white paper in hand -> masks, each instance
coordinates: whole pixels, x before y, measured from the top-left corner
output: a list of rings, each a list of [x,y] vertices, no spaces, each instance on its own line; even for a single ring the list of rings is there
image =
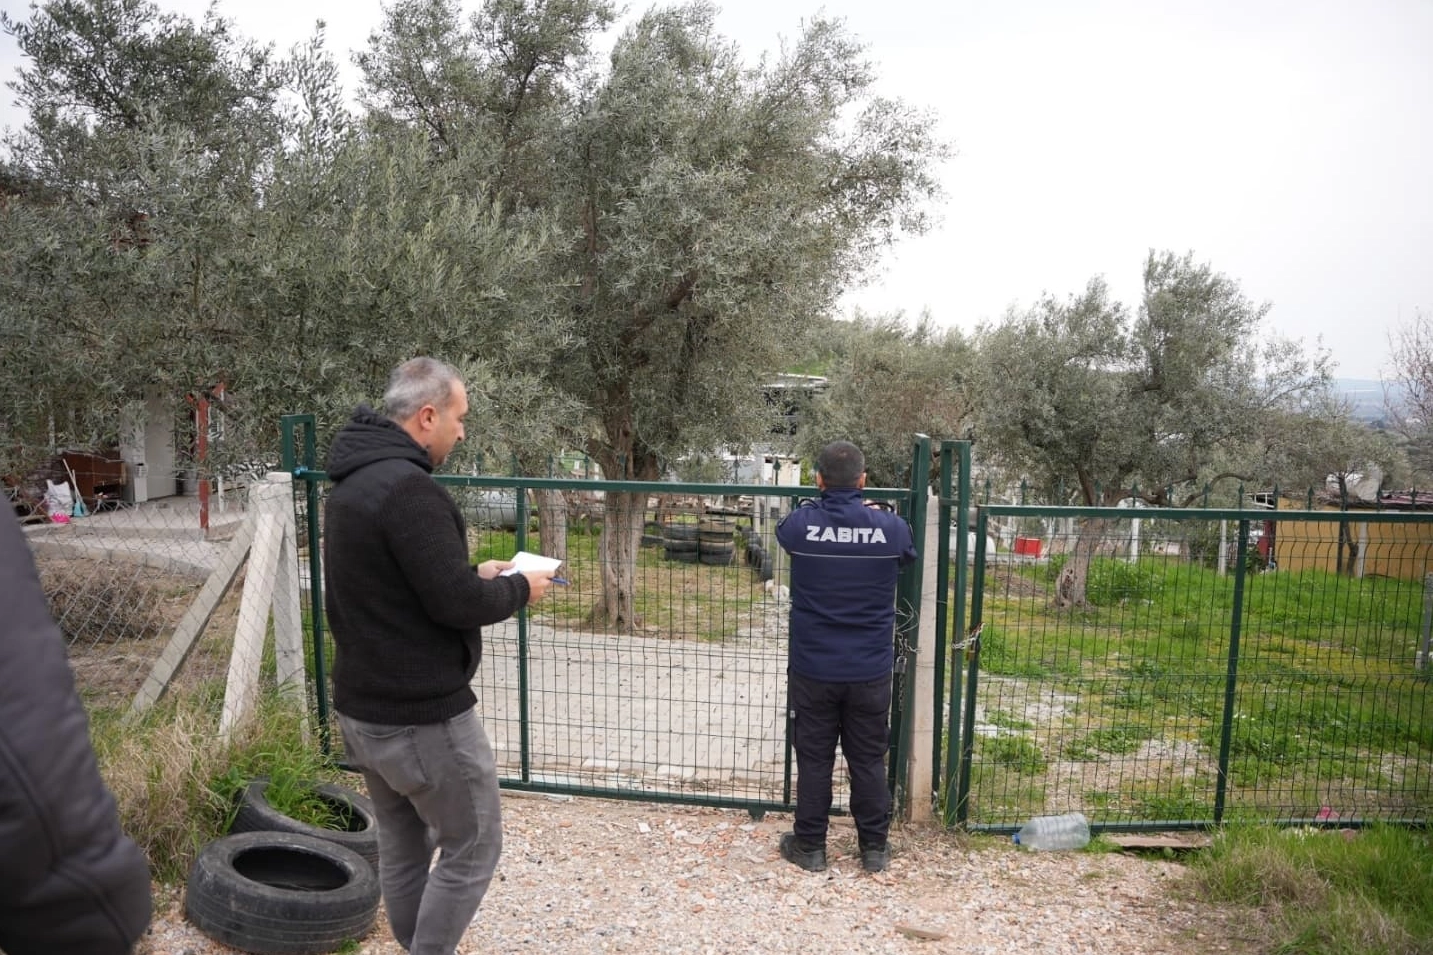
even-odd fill
[[[520,551],[511,558],[514,566],[501,572],[501,576],[532,571],[554,571],[562,565],[562,560],[524,551]]]

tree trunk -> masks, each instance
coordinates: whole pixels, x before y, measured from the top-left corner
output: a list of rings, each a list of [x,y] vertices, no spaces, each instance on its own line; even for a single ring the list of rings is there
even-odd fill
[[[1347,521],[1340,521],[1339,526],[1336,560],[1336,573],[1342,576],[1345,572],[1351,577],[1355,574],[1358,546],[1351,532],[1351,527]],[[1346,475],[1341,473],[1338,477],[1338,487],[1341,504],[1341,512],[1348,512],[1348,491]],[[1347,561],[1345,565],[1345,553],[1347,553]]]
[[[1351,531],[1350,525],[1346,522],[1340,522],[1339,531],[1336,564],[1336,573],[1341,575],[1346,574],[1351,577],[1356,574],[1357,557],[1359,549],[1358,544]]]
[[[658,496],[655,518],[656,522],[665,526],[675,514],[681,513],[677,501],[676,495],[664,494]]]
[[[564,492],[546,489],[533,489],[531,493],[535,507],[539,515],[539,539],[540,553],[563,561],[567,560],[568,505]]]
[[[1095,552],[1103,536],[1107,521],[1090,518],[1082,521],[1074,549],[1058,576],[1055,584],[1054,603],[1059,609],[1085,605],[1087,601],[1087,586],[1089,570]]]
[[[607,491],[604,496],[602,542],[602,595],[592,611],[590,622],[595,628],[629,632],[642,625],[636,611],[637,562],[648,499],[647,493]],[[627,389],[618,387],[611,391],[606,402],[607,412],[603,425],[606,440],[591,440],[587,451],[601,466],[604,478],[609,480],[656,481],[660,473],[658,456],[641,444],[631,429],[632,416],[630,395]]]
[[[590,622],[595,626],[621,631],[632,631],[643,624],[636,610],[636,566],[647,502],[647,493],[609,492],[605,496],[601,547],[602,557],[602,596],[592,613]]]

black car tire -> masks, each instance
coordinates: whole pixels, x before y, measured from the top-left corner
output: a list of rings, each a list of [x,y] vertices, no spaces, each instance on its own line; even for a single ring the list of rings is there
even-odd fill
[[[270,781],[264,777],[257,777],[245,788],[240,797],[239,806],[229,832],[291,832],[327,840],[355,852],[376,868],[378,861],[378,825],[371,801],[356,791],[336,784],[324,783],[312,787],[318,797],[330,805],[335,815],[350,820],[350,828],[343,830],[320,827],[287,816],[270,804],[265,795]]]
[[[185,909],[187,920],[207,936],[226,945],[258,955],[322,955],[367,935],[375,923],[380,895],[378,880],[372,865],[356,853],[328,841],[292,832],[248,832],[224,836],[203,847],[192,865],[186,890]]]

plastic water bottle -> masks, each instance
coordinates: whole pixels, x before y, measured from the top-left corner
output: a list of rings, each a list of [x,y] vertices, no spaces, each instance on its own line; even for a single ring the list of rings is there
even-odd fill
[[[1088,844],[1091,836],[1088,821],[1082,813],[1075,812],[1059,815],[1034,817],[1024,824],[1013,837],[1014,843],[1035,850],[1064,850],[1081,848]]]

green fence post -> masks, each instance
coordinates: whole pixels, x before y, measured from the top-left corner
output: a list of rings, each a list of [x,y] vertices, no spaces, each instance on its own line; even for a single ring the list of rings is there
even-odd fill
[[[962,695],[959,655],[949,655],[942,650],[939,673],[949,666],[951,674],[949,714],[946,718],[946,753],[942,781],[944,825],[954,825],[961,752],[960,716]],[[954,590],[950,597],[955,634],[964,642],[968,550],[968,532],[958,535]],[[959,467],[956,506],[957,521],[962,529],[969,527],[971,445],[969,441],[954,442]],[[937,706],[944,707],[943,694],[937,693]]]
[[[523,783],[531,783],[531,738],[529,648],[529,618],[527,610],[524,606],[517,615],[517,639],[519,710],[520,776]],[[515,503],[515,546],[518,551],[527,550],[528,506],[526,489],[522,487],[514,487]]]
[[[318,480],[312,474],[316,469],[316,417],[312,414],[283,415],[281,422],[284,468],[305,484],[305,526],[309,556],[310,594],[310,609],[314,658],[315,703],[321,752],[327,757],[332,754],[325,643],[325,622],[323,602]],[[300,427],[304,429],[301,461],[296,447],[295,430]]]
[[[792,805],[793,771],[793,759],[794,711],[789,703],[789,690],[786,705],[785,735],[783,745],[783,770],[782,803],[786,805]],[[773,461],[773,486],[780,486],[781,463],[779,457]],[[790,648],[788,639],[787,651],[788,655],[788,668]]]
[[[968,818],[968,804],[973,748],[980,647],[979,631],[983,623],[983,577],[986,560],[986,540],[988,533],[988,512],[982,509],[977,513],[975,570],[971,594],[970,635],[963,638],[963,642],[969,641],[966,650],[968,664],[965,693],[964,730],[959,739],[960,753],[955,811],[956,824],[964,825]]]
[[[1243,600],[1249,537],[1249,519],[1239,520],[1237,538],[1235,572],[1230,627],[1230,639],[1226,675],[1226,685],[1218,760],[1214,815],[1215,825],[1222,822],[1228,785],[1229,758],[1232,737],[1243,608]]]
[[[941,443],[939,454],[938,525],[943,531],[937,543],[937,556],[935,624],[935,665],[933,685],[933,726],[938,729],[933,735],[932,766],[933,780],[942,780],[942,750],[940,728],[943,724],[947,646],[949,577],[950,573],[950,529],[956,524],[952,521],[951,490],[951,472],[953,468],[953,442],[946,440]]]
[[[296,449],[295,432],[296,428],[300,426],[305,418],[312,419],[312,415],[289,414],[281,417],[281,465],[282,469],[292,474],[298,466],[298,457]]]

